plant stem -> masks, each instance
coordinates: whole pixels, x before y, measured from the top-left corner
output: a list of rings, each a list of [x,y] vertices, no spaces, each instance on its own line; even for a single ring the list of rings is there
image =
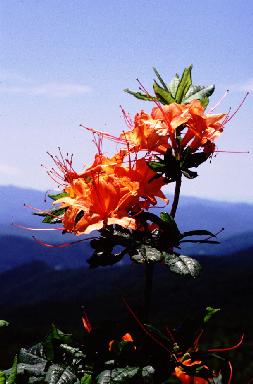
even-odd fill
[[[153,279],[154,265],[155,264],[146,262],[145,265],[145,280],[144,299],[144,303],[145,307],[144,308],[144,316],[145,322],[149,322],[151,303],[151,295],[152,293]]]
[[[177,177],[176,181],[175,188],[174,198],[171,211],[170,213],[173,218],[175,218],[175,216],[177,209],[179,200],[181,185],[182,180],[182,176],[181,174]]]

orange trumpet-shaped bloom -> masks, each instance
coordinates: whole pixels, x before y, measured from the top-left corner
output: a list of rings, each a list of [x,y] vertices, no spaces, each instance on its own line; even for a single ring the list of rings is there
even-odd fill
[[[204,110],[199,100],[193,100],[187,104],[178,104],[174,103],[161,107],[157,107],[153,108],[151,115],[154,119],[158,119],[166,124],[169,133],[173,148],[178,149],[179,145],[176,140],[177,133],[176,129],[180,127],[182,130],[182,139],[180,143],[180,148],[184,148],[188,145],[190,149],[194,152],[200,147],[204,147],[214,141],[218,137],[219,137],[223,130],[223,124],[220,122],[225,118],[226,114],[209,114],[205,115]],[[213,146],[209,146],[209,150],[213,151],[215,147]]]
[[[194,376],[190,376],[185,373],[182,367],[176,367],[174,372],[174,376],[176,377],[180,380],[182,384],[208,384],[209,382],[208,380],[200,377]],[[201,361],[192,361],[191,359],[187,359],[182,362],[183,365],[188,366],[192,366],[197,364],[201,364]]]
[[[136,160],[130,163],[128,167],[123,166],[124,151],[111,158],[109,158],[97,153],[93,164],[69,183],[65,188],[67,195],[54,202],[63,208],[67,208],[62,220],[65,230],[79,235],[89,233],[94,230],[98,230],[107,225],[117,224],[127,228],[136,229],[136,220],[132,215],[136,216],[141,210],[146,209],[151,205],[156,203],[156,196],[167,201],[160,188],[165,184],[163,178],[152,179],[156,174],[148,166],[144,158]]]
[[[165,126],[162,121],[157,119],[153,119],[151,115],[148,114],[143,111],[139,112],[135,116],[133,129],[122,133],[119,138],[127,141],[128,145],[129,151],[133,152],[142,151],[164,153],[169,148],[168,139],[168,133]]]

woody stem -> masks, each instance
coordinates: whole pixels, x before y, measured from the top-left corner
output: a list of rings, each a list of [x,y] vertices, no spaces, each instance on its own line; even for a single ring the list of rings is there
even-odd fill
[[[171,211],[170,214],[174,219],[177,209],[179,200],[181,185],[182,180],[182,176],[181,174],[177,176],[175,187],[174,198]]]

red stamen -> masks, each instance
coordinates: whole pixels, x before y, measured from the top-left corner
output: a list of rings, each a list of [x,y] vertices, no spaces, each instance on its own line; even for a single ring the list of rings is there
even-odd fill
[[[231,384],[233,373],[232,365],[230,361],[228,361],[229,370],[230,372],[229,379],[227,384]]]
[[[93,239],[97,239],[97,237],[92,237],[78,240],[69,242],[67,243],[57,244],[53,244],[47,243],[42,240],[38,239],[34,236],[33,235],[33,239],[39,244],[46,247],[51,248],[63,248],[79,243],[84,241],[88,241]]]
[[[114,141],[118,143],[125,143],[125,141],[106,132],[97,130],[96,129],[87,127],[81,124],[80,125],[80,126],[93,133],[99,134],[108,139]]]
[[[208,352],[222,352],[229,351],[239,348],[242,343],[244,338],[244,334],[242,334],[240,341],[235,345],[231,347],[222,348],[218,348],[208,349]]]
[[[144,325],[139,319],[134,312],[127,302],[124,297],[122,299],[128,310],[133,317],[136,321],[137,323],[147,336],[151,338],[154,342],[160,346],[165,350],[170,353],[172,352],[163,344],[154,336],[146,329]]]
[[[13,226],[31,231],[60,231],[64,230],[64,227],[52,228],[37,228],[27,227],[20,224],[12,223]]]
[[[215,110],[222,102],[226,97],[228,95],[229,91],[230,90],[226,90],[225,94],[222,96],[214,106],[215,107],[213,107],[208,111],[208,115],[209,114]]]
[[[239,105],[235,111],[230,117],[228,114],[223,123],[223,125],[224,125],[228,123],[238,112],[241,108],[249,94],[249,92],[247,92],[244,97],[242,101]]]

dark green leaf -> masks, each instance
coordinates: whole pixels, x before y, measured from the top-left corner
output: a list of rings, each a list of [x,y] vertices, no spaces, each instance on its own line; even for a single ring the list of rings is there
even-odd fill
[[[57,364],[54,364],[49,367],[46,377],[46,382],[49,384],[72,384],[76,383],[77,379],[77,378],[74,374],[69,368],[65,368]]]
[[[182,169],[182,173],[185,177],[189,179],[193,179],[197,177],[198,175],[198,173],[190,170],[189,169],[185,170]]]
[[[213,94],[215,87],[214,85],[209,85],[211,86],[191,86],[183,99],[183,103],[188,103],[193,100],[196,99],[200,100],[205,99],[209,97]]]
[[[137,376],[139,369],[138,367],[131,367],[127,366],[124,368],[118,368],[111,370],[106,370],[100,373],[97,378],[97,384],[116,384],[114,383],[122,384],[120,383],[125,384],[129,382],[129,380]]]
[[[183,169],[188,170],[188,168],[197,167],[204,162],[210,157],[210,154],[208,153],[202,152],[194,153],[190,153],[187,151],[189,153],[184,153],[185,156],[183,161],[182,168]]]
[[[153,69],[157,77],[161,84],[164,88],[166,91],[170,91],[169,90],[166,84],[159,73],[155,67],[153,67]]]
[[[141,375],[143,379],[143,383],[147,384],[151,384],[153,383],[153,379],[155,371],[155,370],[152,366],[148,365],[150,366],[145,366],[142,370]]]
[[[190,240],[191,239],[187,240],[181,240],[180,243],[195,243],[210,244],[220,244],[220,242],[219,241],[209,240],[204,240],[198,239],[194,240],[196,239]]]
[[[164,172],[166,169],[166,165],[163,163],[156,161],[150,161],[148,164],[148,165],[153,171],[160,172]]]
[[[174,253],[172,254],[164,253],[164,261],[171,271],[171,272],[182,275],[189,275],[195,278],[198,276],[201,270],[201,267],[198,261],[188,256],[180,255]]]
[[[70,344],[72,340],[72,335],[70,334],[64,334],[63,332],[56,328],[54,324],[52,324],[50,332],[46,338],[43,343],[44,349],[47,359],[52,361],[54,359],[55,351],[55,342],[56,340],[58,344]]]
[[[168,226],[169,230],[168,230],[171,240],[175,243],[180,239],[181,235],[176,223],[174,219],[169,213],[165,212],[161,212],[160,215],[161,220],[165,222]]]
[[[184,232],[180,235],[182,235],[182,238],[190,236],[205,236],[216,237],[216,235],[215,235],[211,232],[207,230],[194,230],[190,231]]]
[[[137,263],[154,262],[159,262],[162,260],[162,256],[161,251],[151,246],[142,244],[139,248],[136,249],[131,252],[131,260],[132,260]]]
[[[216,314],[216,313],[220,311],[220,309],[218,308],[207,307],[206,309],[206,313],[204,317],[204,323],[206,323],[210,320],[212,316]]]
[[[148,101],[152,101],[156,100],[156,98],[142,93],[141,92],[137,92],[131,91],[131,90],[127,88],[128,89],[124,89],[124,91],[132,95],[138,99]]]
[[[161,87],[155,82],[153,86],[154,91],[156,95],[160,102],[167,105],[175,102],[175,99],[174,99],[169,91],[167,91]]]
[[[192,65],[191,65],[187,68],[185,68],[176,91],[175,101],[180,104],[188,91],[192,83],[191,76]]]
[[[68,196],[68,193],[66,192],[60,192],[62,193],[54,194],[48,194],[48,197],[55,201],[61,198]]]

